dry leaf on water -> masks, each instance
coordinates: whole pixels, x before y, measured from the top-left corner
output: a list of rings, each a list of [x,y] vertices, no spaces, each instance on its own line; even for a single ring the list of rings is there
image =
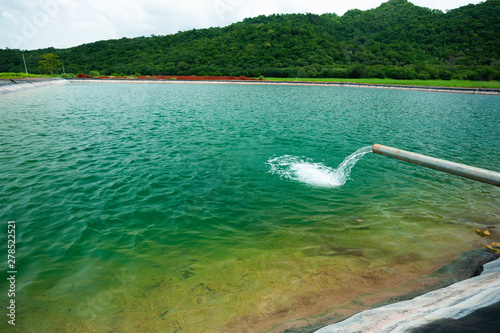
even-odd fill
[[[492,243],[492,245],[484,244],[485,243],[481,244],[486,247],[489,250],[494,253],[500,253],[500,243]]]
[[[485,230],[475,229],[476,233],[477,233],[482,237],[490,236],[490,234],[491,234],[489,230]]]

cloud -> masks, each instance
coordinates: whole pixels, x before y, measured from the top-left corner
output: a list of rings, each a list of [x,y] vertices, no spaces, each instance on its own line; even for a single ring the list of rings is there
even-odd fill
[[[100,40],[154,35],[165,35],[187,30],[229,25],[245,18],[276,13],[335,13],[342,16],[348,9],[356,8],[364,10],[376,7],[388,0],[353,0],[349,1],[295,0],[256,0],[252,1],[238,0],[108,0],[81,0],[77,1],[65,0],[3,0],[0,24],[0,48],[13,48],[30,49],[51,47],[64,48]],[[415,5],[443,10],[455,8],[470,3],[478,3],[482,1],[454,0],[411,0]]]
[[[438,9],[445,11],[445,10],[457,8],[472,3],[476,4],[484,1],[479,1],[457,0],[443,0],[439,1],[431,0],[411,0],[411,2],[418,6],[423,7]]]
[[[6,11],[2,11],[2,16],[1,14],[2,20],[9,20],[13,23],[11,24],[18,24],[18,22],[14,16],[8,12]]]

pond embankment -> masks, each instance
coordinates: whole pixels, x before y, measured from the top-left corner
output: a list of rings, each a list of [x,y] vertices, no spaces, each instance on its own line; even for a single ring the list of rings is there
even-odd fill
[[[488,261],[499,256],[476,251],[456,262],[479,270],[470,278],[422,295],[412,299],[376,308],[359,313],[344,321],[324,327],[314,333],[347,332],[445,332],[473,331],[478,328],[482,331],[493,331],[499,321],[497,315],[500,304],[500,260],[495,260],[479,267],[476,265],[481,261]],[[440,270],[435,274],[443,274],[446,267]]]
[[[72,82],[97,82],[108,83],[112,82],[131,83],[194,83],[247,84],[276,85],[295,85],[345,87],[371,88],[384,89],[390,89],[416,91],[422,91],[469,94],[494,95],[500,95],[500,89],[484,88],[451,87],[437,86],[398,85],[386,84],[371,84],[365,83],[343,82],[291,81],[256,80],[243,77],[199,77],[193,76],[145,77],[140,76],[132,79],[123,77],[107,78],[109,77],[91,78],[82,78],[68,79]]]
[[[0,79],[0,95],[9,93],[14,92],[36,88],[60,84],[64,84],[68,82],[67,80],[60,78],[20,78],[18,79]]]
[[[303,81],[267,81],[244,82],[238,82],[245,84],[268,84],[272,85],[276,84],[289,85],[313,85],[324,86],[347,87],[369,88],[402,90],[415,91],[424,91],[437,92],[470,94],[493,95],[500,95],[500,89],[484,88],[451,87],[439,86],[428,86],[406,85],[382,84],[359,83],[351,82],[325,82]]]
[[[72,79],[52,78],[31,78],[9,79],[0,79],[0,95],[2,94],[57,84],[70,83],[138,83],[193,83],[246,84],[281,85],[323,86],[340,87],[350,87],[418,91],[471,94],[490,95],[500,95],[500,89],[484,88],[475,88],[453,87],[431,86],[398,85],[386,84],[374,84],[343,82],[325,82],[303,81],[284,81],[260,80],[243,77],[208,77],[190,76],[146,77],[140,76],[133,78],[117,77],[111,78],[107,77],[93,78],[81,77]]]

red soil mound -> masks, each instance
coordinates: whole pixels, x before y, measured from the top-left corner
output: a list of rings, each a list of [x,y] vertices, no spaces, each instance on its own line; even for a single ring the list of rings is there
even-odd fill
[[[257,80],[243,76],[236,77],[232,76],[134,76],[133,79],[150,80],[173,80],[196,81],[230,81],[234,80],[243,81],[253,81]],[[93,78],[87,74],[79,74],[75,77],[80,78],[84,78],[88,79]],[[111,78],[112,79],[129,79],[129,77],[121,76],[116,76]],[[110,79],[109,76],[101,76],[96,79]]]
[[[256,80],[254,79],[248,78],[244,76],[237,77],[231,76],[158,76],[150,77],[136,76],[135,78],[139,79],[140,78],[144,78],[148,79],[153,78],[159,80],[176,80],[199,81],[218,81],[239,80]]]

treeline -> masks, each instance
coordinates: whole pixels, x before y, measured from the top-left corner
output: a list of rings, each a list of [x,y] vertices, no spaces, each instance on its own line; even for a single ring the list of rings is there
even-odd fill
[[[65,49],[44,49],[24,52],[30,72],[37,73],[40,56],[46,53],[56,53],[64,66],[66,73],[89,73],[96,70],[105,75],[221,75],[257,77],[262,75],[269,77],[359,78],[440,79],[500,80],[500,0],[489,0],[477,5],[469,5],[444,13],[440,11],[416,6],[406,0],[391,0],[374,9],[365,11],[351,10],[340,17],[334,14],[296,14],[261,16],[247,19],[223,28],[196,29],[171,35],[102,41]],[[24,72],[21,50],[0,50],[0,72]]]

